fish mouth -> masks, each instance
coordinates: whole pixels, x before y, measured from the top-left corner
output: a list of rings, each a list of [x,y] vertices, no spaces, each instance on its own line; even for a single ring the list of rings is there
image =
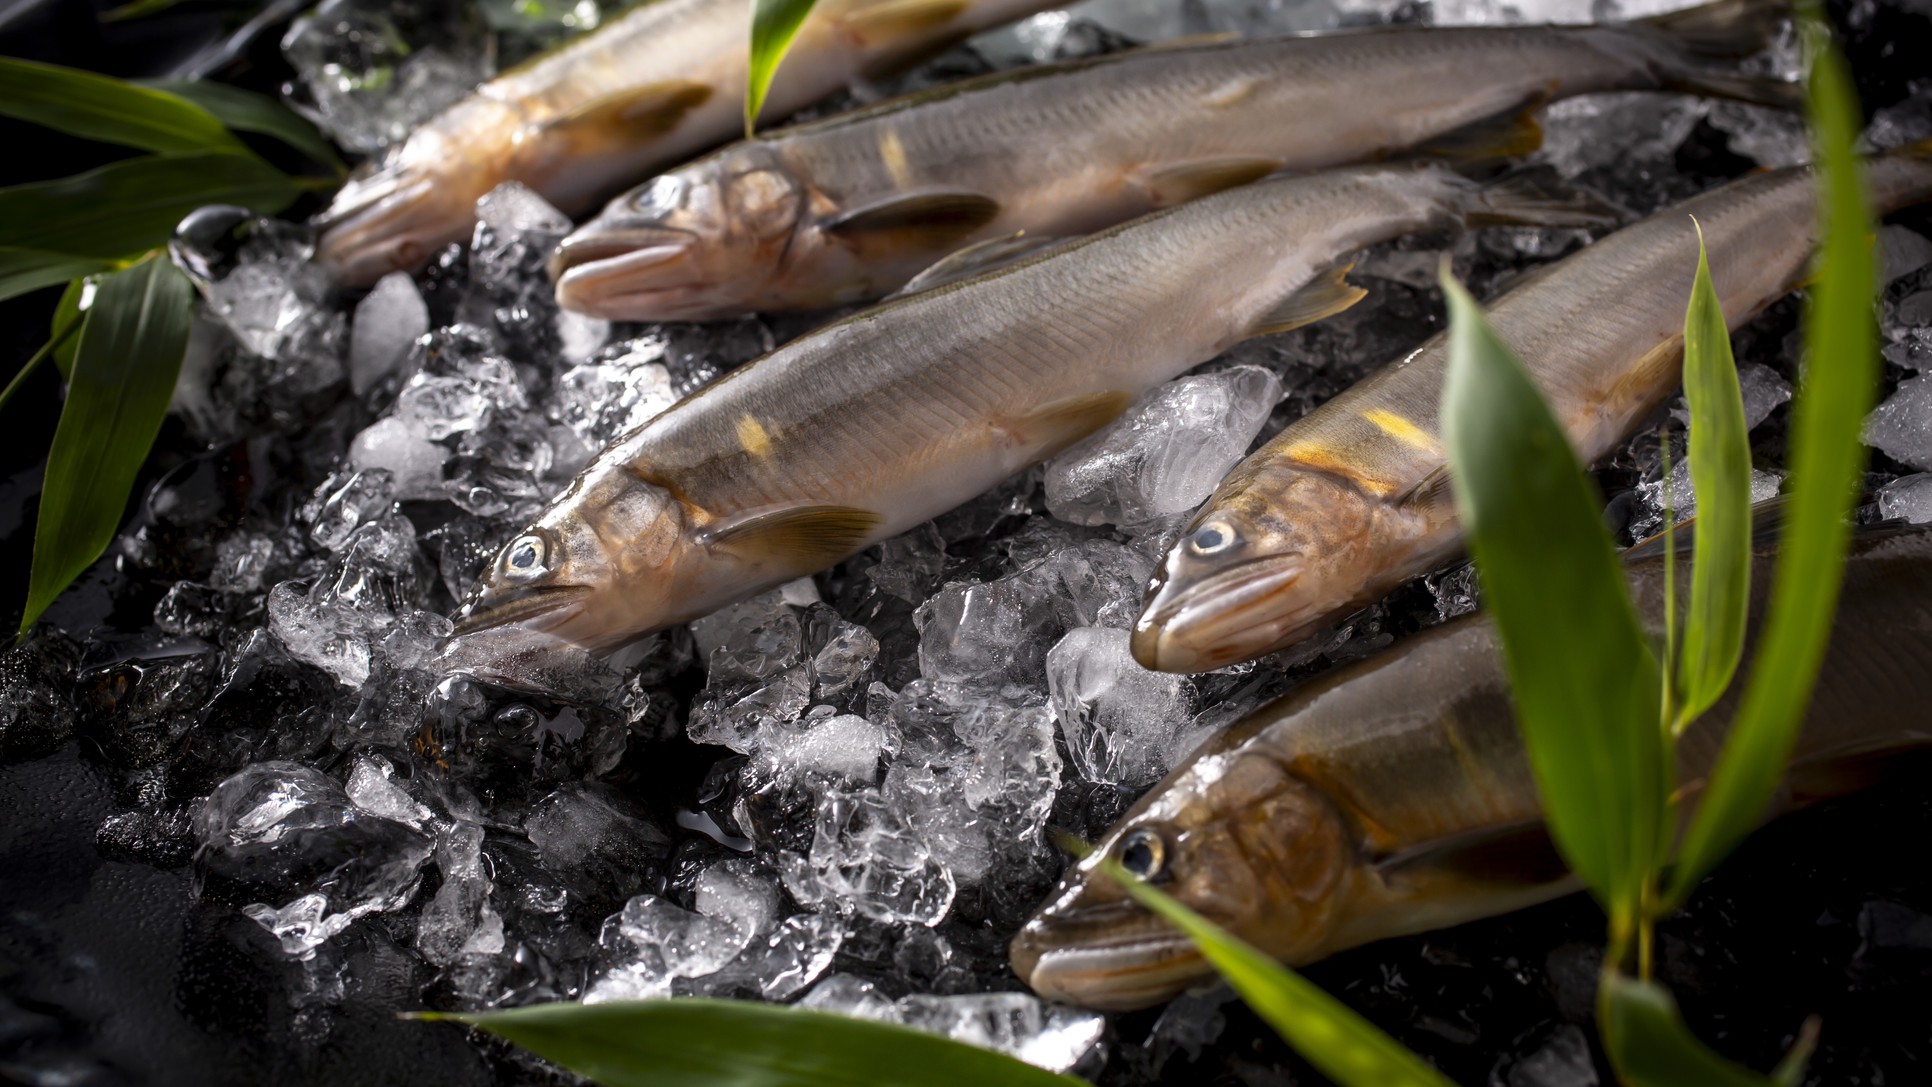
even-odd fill
[[[490,630],[513,626],[535,631],[545,631],[555,626],[568,616],[558,615],[588,597],[591,591],[587,586],[533,586],[497,601],[491,601],[487,591],[461,609],[455,618],[453,636],[457,638],[471,637]],[[547,618],[548,622],[535,621]]]
[[[564,308],[609,320],[660,319],[663,306],[652,302],[713,286],[701,281],[688,258],[697,248],[699,238],[690,232],[656,225],[620,227],[594,223],[564,239],[546,265],[556,287],[557,300]]]
[[[1082,934],[1062,931],[1068,927],[1086,931],[1101,921],[1087,918],[1075,924],[1036,916],[1013,939],[1010,950],[1013,969],[1041,999],[1068,1003],[1103,1011],[1129,1011],[1164,1002],[1213,973],[1191,941],[1172,929],[1137,929],[1130,933],[1077,942]]]
[[[1299,552],[1256,558],[1191,585],[1162,587],[1137,621],[1129,644],[1136,661],[1150,670],[1181,673],[1208,671],[1262,656],[1299,638],[1308,624],[1309,607],[1304,594],[1293,593],[1308,568]]]
[[[426,261],[438,245],[461,238],[468,227],[468,219],[459,217],[438,221],[442,204],[436,179],[416,169],[381,173],[346,184],[329,206],[311,222],[320,233],[315,258],[346,286],[366,286],[390,271],[414,269]]]

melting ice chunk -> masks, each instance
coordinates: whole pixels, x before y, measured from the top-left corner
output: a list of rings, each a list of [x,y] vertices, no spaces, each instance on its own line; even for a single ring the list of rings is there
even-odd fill
[[[1888,519],[1900,519],[1916,524],[1932,522],[1932,474],[1921,473],[1901,477],[1886,484],[1877,491],[1878,506],[1881,516]]]
[[[1918,376],[1901,381],[1894,393],[1872,411],[1865,424],[1864,441],[1895,460],[1921,470],[1932,470],[1932,376]]]
[[[1112,424],[1060,454],[1046,465],[1047,508],[1058,518],[1080,524],[1135,524],[1186,511],[1199,504],[1244,453],[1282,395],[1280,380],[1270,370],[1244,364],[1225,370],[1181,378],[1151,391]]]
[[[1188,727],[1192,715],[1190,691],[1185,677],[1145,670],[1131,657],[1128,630],[1090,627],[1070,630],[1047,655],[1047,670],[1052,702],[1077,770],[1088,780],[1137,787],[1153,783],[1198,740]]]
[[[417,11],[370,0],[329,0],[294,22],[280,45],[308,99],[295,105],[351,152],[371,153],[397,142],[491,74],[489,42],[480,25],[463,17],[459,7],[446,8],[452,14],[439,26],[402,28],[395,17]]]
[[[934,858],[930,846],[910,824],[907,814],[874,788],[849,792],[831,792],[822,797],[814,837],[808,859],[817,885],[834,901],[873,919],[890,923],[937,924],[948,913],[957,889],[951,872]]]
[[[358,434],[351,443],[348,460],[351,466],[362,471],[378,470],[388,473],[394,481],[396,496],[404,500],[436,499],[443,496],[443,468],[450,455],[448,449],[429,440],[423,431],[394,416],[379,420]]]
[[[891,1002],[882,996],[872,984],[849,975],[833,974],[824,979],[799,1001],[799,1006],[861,1018],[898,1023],[965,1043],[1002,1052],[1051,1071],[1064,1072],[1075,1066],[1099,1041],[1106,1023],[1099,1013],[1045,1003],[1030,994],[1005,992],[952,995],[912,994]]]
[[[349,353],[349,372],[352,390],[360,396],[399,369],[408,355],[411,345],[429,330],[429,317],[427,308],[411,277],[406,273],[398,271],[383,276],[368,295],[356,306],[352,323]]]

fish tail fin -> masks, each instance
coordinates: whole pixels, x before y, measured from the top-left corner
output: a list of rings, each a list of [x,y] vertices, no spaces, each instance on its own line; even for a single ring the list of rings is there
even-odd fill
[[[1672,55],[1659,67],[1658,78],[1666,90],[1793,110],[1800,109],[1804,100],[1801,83],[1710,66],[1707,62],[1735,60],[1753,55],[1772,45],[1791,16],[1790,0],[1716,0],[1705,5],[1637,20],[1631,25],[1647,30],[1667,42]]]
[[[1591,191],[1564,181],[1553,167],[1540,165],[1517,170],[1470,188],[1465,205],[1465,219],[1473,226],[1501,225],[1598,228],[1617,225],[1623,219],[1623,211]]]

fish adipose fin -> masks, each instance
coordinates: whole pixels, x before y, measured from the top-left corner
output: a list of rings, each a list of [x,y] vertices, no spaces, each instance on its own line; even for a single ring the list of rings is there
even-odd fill
[[[1633,26],[1653,32],[1665,42],[1670,54],[1658,63],[1658,76],[1665,89],[1690,94],[1736,100],[1795,111],[1803,106],[1802,84],[1766,76],[1745,74],[1732,69],[1706,66],[1698,61],[1734,60],[1757,53],[1773,43],[1792,10],[1787,0],[1719,0],[1710,4],[1637,20]]]
[[[1225,156],[1143,167],[1132,172],[1130,181],[1144,192],[1156,206],[1164,207],[1179,204],[1257,180],[1281,168],[1281,162],[1276,159],[1247,156]]]
[[[1249,336],[1259,336],[1287,331],[1317,322],[1350,308],[1366,296],[1367,291],[1348,282],[1345,277],[1353,266],[1352,262],[1306,284],[1284,299],[1262,317],[1250,331]]]
[[[802,562],[829,564],[858,551],[882,518],[868,510],[838,505],[802,505],[754,512],[725,518],[704,529],[700,539],[708,546],[723,548],[755,558],[765,558],[790,564]]]
[[[1441,135],[1415,148],[1412,154],[1464,163],[1475,163],[1514,158],[1533,153],[1541,147],[1544,137],[1539,113],[1548,100],[1548,95],[1537,95],[1527,103]]]
[[[1433,877],[1445,877],[1503,888],[1544,886],[1566,878],[1569,871],[1555,848],[1543,823],[1535,822],[1489,828],[1396,853],[1377,861],[1376,870],[1389,882],[1427,882]]]
[[[543,128],[576,126],[599,127],[641,135],[659,135],[673,130],[687,113],[706,102],[713,90],[705,84],[692,81],[666,81],[630,89],[601,98],[544,123]]]
[[[891,196],[844,212],[825,223],[823,229],[829,234],[850,240],[859,240],[873,235],[912,233],[927,245],[946,245],[964,238],[984,226],[999,214],[1000,202],[981,194],[969,192],[929,191]]]
[[[1622,210],[1586,189],[1566,183],[1552,166],[1542,165],[1518,170],[1486,183],[1473,190],[1465,216],[1471,226],[1515,225],[1520,226],[1598,228],[1615,226],[1623,220]]]
[[[896,298],[968,279],[1019,263],[1070,240],[1064,237],[1049,235],[1029,235],[1022,231],[1013,234],[969,245],[941,259],[917,275],[891,296]]]
[[[1024,441],[1041,443],[1046,449],[1041,456],[1051,456],[1109,424],[1123,412],[1134,398],[1123,392],[1109,391],[1083,395],[1047,404],[1029,413],[1017,421],[1013,428]]]
[[[949,23],[970,7],[968,0],[884,0],[846,15],[840,20],[842,24],[863,39],[870,41],[884,41],[926,31]]]

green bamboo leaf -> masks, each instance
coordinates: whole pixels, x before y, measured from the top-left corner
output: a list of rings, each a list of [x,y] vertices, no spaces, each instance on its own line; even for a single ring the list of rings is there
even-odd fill
[[[63,380],[70,380],[77,346],[83,298],[91,303],[91,286],[88,279],[71,280],[58,302],[51,319],[49,332],[54,362]]]
[[[130,0],[132,1],[110,9],[99,16],[102,22],[110,23],[128,21],[152,15],[173,8],[185,0]]]
[[[79,330],[80,315],[77,309],[66,310],[69,295],[74,293],[82,281],[76,279],[69,286],[57,308],[49,339],[26,361],[16,375],[0,393],[0,409],[3,409],[36,368],[52,354],[66,352],[70,364],[58,367],[64,380],[71,371],[71,344]]]
[[[1672,727],[1679,731],[1717,701],[1730,684],[1741,658],[1748,612],[1751,551],[1751,452],[1729,332],[1720,300],[1713,286],[1700,225],[1697,271],[1685,319],[1684,391],[1690,412],[1689,467],[1696,500],[1697,527],[1692,540],[1693,557],[1688,614],[1685,619],[1682,652],[1675,664],[1681,701]]]
[[[423,1019],[450,1019],[480,1027],[608,1087],[881,1087],[927,1085],[934,1087],[1086,1087],[1080,1080],[1044,1071],[1014,1058],[904,1026],[791,1007],[743,1001],[681,998],[596,1004],[554,1003],[480,1014],[424,1014]]]
[[[1659,665],[1634,613],[1615,554],[1601,523],[1600,504],[1560,427],[1522,365],[1496,335],[1471,297],[1445,270],[1443,281],[1450,305],[1450,352],[1441,412],[1459,513],[1479,574],[1487,607],[1501,637],[1519,723],[1553,836],[1563,856],[1609,911],[1614,934],[1625,938],[1633,931],[1643,888],[1660,848],[1670,776],[1659,717]]]
[[[1427,1063],[1314,984],[1112,862],[1104,859],[1099,867],[1137,901],[1187,935],[1251,1008],[1324,1075],[1346,1087],[1450,1087],[1451,1082]]]
[[[1774,1081],[1715,1054],[1694,1037],[1683,1023],[1673,997],[1660,985],[1617,976],[1605,977],[1601,996],[1606,1014],[1603,1034],[1611,1059],[1624,1081],[1635,1087],[1774,1087]]]
[[[1804,330],[1806,365],[1793,409],[1791,486],[1766,624],[1738,712],[1686,836],[1668,887],[1667,902],[1681,903],[1700,880],[1762,817],[1780,782],[1810,698],[1832,625],[1850,533],[1849,515],[1866,458],[1859,431],[1875,397],[1878,349],[1872,306],[1877,286],[1868,241],[1875,228],[1864,195],[1863,164],[1852,148],[1859,125],[1855,94],[1842,60],[1813,9],[1802,21],[1812,59],[1808,108],[1820,162],[1823,233],[1816,281],[1807,305]]]
[[[187,342],[193,289],[187,278],[163,257],[153,255],[128,269],[103,277],[81,330],[68,395],[51,446],[41,498],[26,605],[21,624],[23,634],[62,590],[102,554],[118,527],[137,476],[166,414]]]
[[[264,135],[278,140],[339,174],[345,173],[345,168],[332,147],[310,122],[290,110],[275,99],[226,84],[196,79],[192,81],[145,81],[143,85],[184,99],[204,109],[230,129]]]
[[[205,151],[247,152],[244,147],[205,108],[150,88],[79,70],[0,56],[0,113],[76,136],[161,153],[189,153]]]
[[[0,301],[111,268],[113,261],[95,257],[82,257],[51,251],[13,247],[0,247]]]
[[[804,20],[813,8],[814,0],[754,0],[751,32],[745,117],[746,137],[751,138],[754,133],[756,118],[761,110],[776,72]]]
[[[279,212],[310,186],[285,175],[253,155],[206,153],[186,155],[154,155],[117,162],[73,177],[0,189],[0,246],[61,251],[78,256],[106,258],[127,257],[165,244],[182,218],[198,207],[218,203],[241,205],[263,213]]]

